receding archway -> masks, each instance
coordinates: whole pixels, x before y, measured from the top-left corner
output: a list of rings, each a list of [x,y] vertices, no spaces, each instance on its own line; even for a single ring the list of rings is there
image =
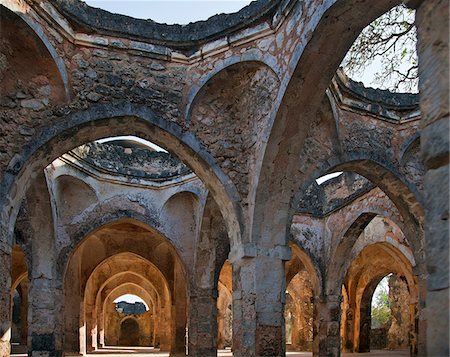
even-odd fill
[[[66,323],[65,350],[86,352],[100,349],[109,344],[117,345],[124,344],[128,346],[151,346],[157,343],[161,350],[173,351],[184,350],[184,334],[180,340],[177,330],[186,326],[186,298],[187,284],[183,267],[177,252],[165,237],[153,228],[133,219],[123,219],[98,227],[79,243],[68,261],[64,279],[65,292],[64,317]],[[122,323],[126,322],[125,331],[135,330],[122,311],[117,311],[112,300],[126,293],[133,293],[143,297],[147,305],[153,307],[140,317],[136,313],[132,316],[138,323],[140,332],[137,337],[120,337]],[[116,338],[111,333],[108,324],[117,326]],[[79,311],[75,306],[82,306]],[[152,331],[155,324],[158,328]],[[155,337],[150,337],[153,331]]]
[[[286,348],[287,351],[298,352],[313,351],[314,343],[314,339],[317,334],[317,327],[314,322],[315,315],[314,308],[314,304],[321,291],[319,274],[317,273],[317,269],[313,262],[306,252],[298,247],[295,243],[291,242],[290,246],[292,250],[292,258],[286,264],[286,283],[284,316],[285,320]]]
[[[13,248],[12,255],[12,264],[11,279],[12,283],[11,292],[11,306],[12,312],[11,319],[12,323],[11,328],[11,352],[16,353],[27,352],[28,320],[29,283],[27,262],[24,251],[17,243]]]
[[[418,301],[419,289],[417,279],[413,274],[412,267],[414,262],[409,259],[394,243],[384,242],[375,242],[364,247],[352,262],[346,276],[343,289],[346,293],[342,308],[341,323],[342,327],[341,334],[344,350],[352,352],[369,352],[373,346],[378,347],[395,349],[410,348],[412,356],[417,354],[418,344],[418,328],[417,324],[419,310]],[[372,302],[375,290],[384,277],[391,274],[390,283],[392,290],[388,296],[393,305],[393,318],[389,323],[388,330],[392,325],[391,335],[397,334],[389,342],[389,336],[386,341],[374,343],[371,339],[375,340],[380,338],[380,331],[375,331],[372,322]],[[385,339],[389,332],[385,331]]]

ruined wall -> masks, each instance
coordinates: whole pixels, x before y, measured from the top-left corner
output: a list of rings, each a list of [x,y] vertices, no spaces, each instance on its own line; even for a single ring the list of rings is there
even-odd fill
[[[410,342],[410,326],[411,321],[409,307],[407,303],[410,297],[410,294],[408,290],[407,283],[394,275],[389,278],[389,298],[392,315],[392,321],[387,333],[387,348],[392,350],[397,349],[408,349]]]
[[[153,326],[154,322],[151,315],[152,315],[150,311],[138,315],[134,314],[126,314],[118,312],[113,305],[113,308],[108,307],[106,311],[106,320],[105,324],[106,328],[105,333],[105,346],[137,346],[148,347],[154,345],[154,333]],[[134,326],[127,327],[126,321],[129,319],[134,320],[137,325],[137,332],[133,328]]]
[[[0,351],[6,353],[9,307],[11,242],[16,216],[28,188],[32,187],[21,213],[30,219],[31,230],[23,229],[19,237],[24,240],[25,254],[32,258],[30,297],[47,324],[41,328],[37,318],[32,324],[32,340],[45,350],[52,340],[60,354],[60,330],[50,334],[46,329],[58,330],[63,323],[56,316],[65,266],[78,244],[94,229],[114,220],[133,219],[143,222],[168,239],[181,261],[176,270],[170,268],[174,258],[162,241],[156,239],[157,249],[144,242],[147,234],[128,226],[126,245],[114,238],[112,247],[101,243],[115,234],[107,230],[98,235],[83,257],[74,257],[66,276],[75,282],[78,270],[89,275],[102,260],[90,251],[98,248],[107,258],[115,252],[147,252],[152,261],[159,259],[171,290],[191,299],[193,309],[208,308],[208,316],[195,315],[191,322],[199,326],[215,326],[219,268],[229,251],[236,293],[232,295],[236,355],[283,355],[284,263],[291,259],[285,231],[290,231],[289,240],[305,254],[315,293],[317,327],[313,345],[316,354],[339,354],[339,311],[341,286],[350,263],[372,241],[394,245],[415,262],[421,286],[425,272],[422,202],[431,207],[433,192],[422,201],[422,187],[432,187],[422,180],[425,169],[418,157],[420,128],[417,98],[384,97],[379,91],[366,90],[339,75],[331,80],[344,53],[362,27],[393,5],[391,1],[381,1],[375,8],[362,1],[298,1],[268,2],[270,6],[251,5],[263,12],[258,15],[245,13],[246,24],[228,17],[232,27],[222,26],[204,39],[201,25],[192,40],[181,27],[174,27],[175,38],[152,38],[163,27],[147,32],[149,22],[99,15],[76,3],[63,1],[26,3],[9,0],[4,3],[16,13],[2,9],[2,44],[0,70],[6,90],[1,99],[0,172],[1,239],[0,253],[2,273]],[[145,174],[132,177],[139,162],[130,162],[101,175],[97,167],[81,170],[66,163],[59,168],[50,167],[46,172],[52,206],[38,205],[47,200],[47,189],[34,177],[58,157],[80,145],[109,135],[138,135],[166,147],[185,164],[173,163],[172,170],[183,176],[163,184],[150,183]],[[371,180],[375,188],[362,192],[347,190],[351,184],[317,194],[329,205],[329,210],[295,212],[298,201],[292,197],[309,186],[314,179],[332,170],[353,171]],[[382,214],[396,223],[405,235],[377,236],[359,235],[376,214]],[[173,304],[164,314],[184,316],[171,325],[172,336],[159,336],[166,346],[179,344],[186,311]],[[423,157],[428,170],[440,168],[448,149]],[[214,334],[206,331],[192,355],[213,350]],[[422,105],[428,123],[448,115],[448,106],[436,117],[428,101],[434,95],[426,95]],[[441,275],[431,285],[430,303],[443,300]],[[203,289],[198,295],[177,285],[185,273],[186,284],[200,281]],[[443,130],[441,125],[419,144],[426,149]],[[53,303],[41,304],[39,284],[43,284]],[[77,331],[79,320],[76,313],[67,320],[67,330]],[[422,30],[422,57],[427,57],[428,31]],[[68,304],[78,306],[79,291],[72,295],[65,292]],[[419,20],[433,17],[432,5],[426,5]],[[209,194],[216,205],[201,216]],[[73,332],[68,345],[79,347],[78,336]],[[423,60],[426,75],[436,67]],[[440,32],[448,23],[433,22]],[[439,205],[440,214],[445,222],[445,205]],[[216,253],[210,260],[205,257],[210,248]],[[210,235],[220,237],[213,245]],[[74,13],[85,20],[73,20]],[[205,275],[198,273],[208,265]]]

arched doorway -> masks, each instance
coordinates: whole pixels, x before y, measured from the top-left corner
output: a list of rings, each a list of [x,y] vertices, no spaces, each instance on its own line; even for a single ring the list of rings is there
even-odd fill
[[[28,271],[26,259],[23,249],[17,244],[13,246],[12,257],[12,265],[11,278],[12,282],[11,301],[12,316],[11,333],[11,353],[23,353],[27,351],[28,323],[28,302],[29,286]]]
[[[352,262],[346,276],[343,289],[344,301],[342,305],[341,326],[341,332],[342,344],[346,351],[355,352],[368,352],[373,349],[409,350],[413,355],[417,353],[418,343],[418,282],[412,271],[414,261],[410,252],[392,240],[388,242],[378,242],[370,244],[363,248],[358,255]],[[392,234],[393,222],[378,216],[366,227],[363,234],[373,234],[377,230],[384,230],[386,235]]]
[[[134,317],[124,318],[120,325],[119,340],[119,346],[140,346],[140,329],[138,321]]]
[[[286,350],[290,352],[309,352],[313,350],[314,338],[317,333],[317,329],[314,323],[314,303],[320,291],[319,279],[317,275],[313,264],[307,253],[298,247],[295,243],[291,242],[290,246],[292,250],[292,258],[286,264],[286,284],[284,313],[286,341]]]
[[[163,351],[185,350],[184,334],[180,339],[176,329],[186,329],[186,283],[184,269],[177,253],[168,240],[153,228],[133,219],[122,219],[99,227],[80,242],[69,259],[65,276],[65,307],[64,316],[66,323],[65,350],[78,349],[84,353],[114,346],[154,346]],[[139,296],[144,303],[129,303],[125,301],[119,301],[125,294]],[[81,306],[78,311],[75,306]],[[79,326],[75,331],[74,325]]]

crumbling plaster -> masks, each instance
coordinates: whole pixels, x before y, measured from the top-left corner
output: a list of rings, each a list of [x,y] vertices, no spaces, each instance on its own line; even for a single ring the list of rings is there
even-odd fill
[[[347,268],[331,270],[342,265],[338,258],[347,252],[357,256],[365,243],[357,238],[377,214],[381,213],[400,226],[406,242],[389,241],[414,257],[414,274],[419,277],[421,308],[424,297],[425,259],[424,224],[448,212],[448,202],[433,203],[433,182],[448,183],[443,162],[448,158],[448,145],[438,140],[443,116],[447,116],[448,77],[433,87],[443,91],[434,93],[427,78],[441,78],[434,63],[449,63],[430,39],[435,31],[441,38],[448,21],[433,21],[433,28],[424,27],[424,19],[438,18],[445,2],[429,0],[419,8],[419,58],[436,57],[438,61],[425,61],[421,73],[421,114],[418,110],[416,98],[399,96],[385,100],[381,92],[364,90],[339,75],[332,79],[343,56],[362,28],[398,2],[387,0],[374,5],[368,1],[281,1],[248,23],[225,29],[205,39],[163,41],[102,29],[98,33],[76,25],[61,6],[65,1],[23,2],[4,0],[2,12],[17,31],[7,31],[2,41],[2,75],[11,84],[2,95],[2,131],[0,163],[0,188],[2,285],[9,288],[0,294],[0,355],[8,352],[11,246],[15,239],[19,240],[28,262],[30,285],[30,352],[51,350],[54,355],[62,354],[62,279],[68,259],[80,242],[102,226],[130,219],[145,225],[173,248],[186,268],[185,284],[203,288],[195,294],[187,287],[192,325],[215,329],[217,322],[206,320],[197,311],[210,311],[215,320],[218,274],[227,254],[233,270],[233,345],[236,356],[283,355],[285,266],[292,256],[288,240],[308,257],[310,270],[316,272],[316,335],[312,346],[316,355],[339,355],[340,284],[331,287],[335,273],[343,279]],[[133,134],[161,145],[185,163],[194,174],[169,185],[140,182],[131,186],[129,179],[102,180],[65,163],[58,168],[43,169],[73,148],[104,137]],[[319,175],[339,170],[355,172],[368,178],[376,187],[323,217],[296,212],[298,199]],[[449,283],[436,272],[435,263],[426,263],[432,276],[427,297],[431,308],[442,299]],[[84,183],[89,199],[81,202],[57,186],[65,175]],[[214,353],[214,333],[191,344],[191,354]],[[178,345],[184,326],[172,326],[174,354],[183,348]],[[442,236],[448,247],[448,226],[439,232],[427,225],[427,235]],[[436,242],[427,247],[428,257],[446,253]],[[359,202],[377,201],[377,209],[358,209]],[[425,127],[420,143],[425,166],[420,161],[417,137]],[[200,275],[203,266],[213,269],[214,274]],[[36,72],[23,70],[32,62],[37,63]],[[432,351],[445,350],[445,345],[436,343]],[[183,314],[183,303],[170,312]],[[130,19],[132,31],[140,27]],[[215,251],[210,260],[203,252]],[[16,60],[29,49],[29,56]],[[64,212],[61,202],[71,208]]]

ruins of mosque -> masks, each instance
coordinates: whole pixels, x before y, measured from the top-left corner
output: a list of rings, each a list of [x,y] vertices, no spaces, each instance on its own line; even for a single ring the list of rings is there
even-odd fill
[[[420,82],[419,94],[398,93],[366,87],[337,68],[353,42],[364,27],[400,2],[389,0],[257,0],[236,13],[219,15],[183,26],[137,19],[93,8],[78,0],[1,0],[0,77],[0,357],[13,356],[59,357],[114,352],[167,356],[279,356],[302,351],[321,357],[382,350],[391,356],[449,356],[449,95],[448,2],[444,0],[407,0],[406,5],[416,10]],[[388,318],[374,324],[375,291],[385,283]],[[131,295],[139,298],[131,303],[123,297]]]

